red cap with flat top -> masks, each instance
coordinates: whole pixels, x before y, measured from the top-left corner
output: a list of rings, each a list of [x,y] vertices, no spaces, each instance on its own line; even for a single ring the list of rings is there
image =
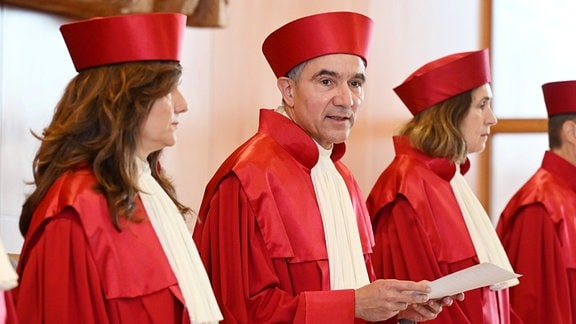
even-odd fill
[[[75,67],[77,71],[93,67],[111,64],[140,61],[160,60],[179,61],[182,47],[182,43],[186,21],[186,16],[178,13],[148,13],[106,17],[101,17],[65,24],[59,27]]]
[[[361,57],[366,65],[369,50],[373,23],[371,19],[361,14],[352,12],[328,12],[304,17],[288,23],[270,34],[263,43],[262,50],[276,77],[284,76],[297,65],[310,59],[329,54],[352,54]]]
[[[554,82],[547,83],[542,86],[548,117],[561,114],[576,114],[576,81],[560,81]]]
[[[464,52],[452,54],[430,62],[421,67],[409,76],[401,85],[397,86],[394,90],[410,111],[414,115],[434,105],[461,93],[478,87],[490,82],[491,78],[488,50],[484,49],[479,51]]]

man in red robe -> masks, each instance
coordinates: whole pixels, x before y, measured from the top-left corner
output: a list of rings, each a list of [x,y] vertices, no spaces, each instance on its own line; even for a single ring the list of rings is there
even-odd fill
[[[207,186],[200,210],[194,237],[210,278],[226,323],[353,323],[355,319],[382,320],[398,314],[416,320],[433,318],[440,309],[441,302],[419,305],[427,300],[428,284],[394,280],[374,281],[370,256],[373,240],[370,222],[358,185],[348,170],[340,160],[345,152],[345,142],[352,127],[363,96],[363,88],[372,21],[363,15],[347,12],[334,12],[308,16],[286,24],[268,36],[263,45],[263,51],[277,78],[277,85],[282,95],[283,104],[275,110],[261,109],[259,131],[234,152],[222,165]]]
[[[576,81],[562,81],[547,83],[542,86],[549,119],[548,123],[549,151],[545,152],[541,166],[510,200],[502,213],[497,227],[497,231],[516,271],[523,275],[520,279],[521,284],[512,288],[510,293],[512,308],[526,323],[576,323]]]

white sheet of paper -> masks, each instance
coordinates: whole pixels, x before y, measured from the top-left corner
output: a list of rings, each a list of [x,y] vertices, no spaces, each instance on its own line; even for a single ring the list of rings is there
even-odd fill
[[[521,275],[508,271],[494,264],[486,262],[453,273],[433,281],[430,284],[432,291],[429,295],[429,299],[434,299],[453,295],[470,290],[491,285],[512,279],[520,277]]]

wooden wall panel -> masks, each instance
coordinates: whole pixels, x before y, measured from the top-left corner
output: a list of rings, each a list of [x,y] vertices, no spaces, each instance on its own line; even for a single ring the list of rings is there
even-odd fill
[[[2,0],[7,4],[18,6],[25,8],[57,14],[72,18],[83,19],[99,16],[106,16],[135,13],[156,12],[177,12],[185,14],[189,17],[187,23],[190,26],[209,27],[222,27],[226,25],[227,19],[226,8],[229,0]]]

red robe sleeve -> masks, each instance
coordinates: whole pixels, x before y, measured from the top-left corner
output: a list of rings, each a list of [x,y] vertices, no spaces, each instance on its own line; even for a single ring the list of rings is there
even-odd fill
[[[72,210],[66,209],[59,215],[54,217],[46,224],[41,235],[34,237],[34,248],[30,250],[29,254],[21,256],[21,262],[25,262],[24,266],[19,266],[20,283],[16,290],[16,310],[20,323],[70,323],[95,324],[108,323],[104,300],[95,264],[89,252],[81,226]]]
[[[312,262],[296,265],[296,270],[285,265],[286,260],[275,260],[271,258],[247,198],[235,176],[223,179],[214,195],[210,198],[209,209],[200,230],[197,229],[194,236],[212,283],[214,291],[224,317],[223,323],[271,323],[275,322],[296,323],[354,323],[354,290],[295,292],[291,276],[297,276],[299,280],[308,280],[301,274],[318,273],[321,267],[317,262]],[[296,272],[291,273],[289,268]]]
[[[399,197],[380,211],[374,218],[374,224],[375,245],[372,258],[377,278],[407,280],[419,281],[424,280],[433,280],[451,272],[446,264],[439,263],[434,253],[433,244],[427,237],[426,231],[417,220],[415,211],[405,198]],[[459,324],[466,323],[478,323],[467,317],[459,301],[455,301],[452,306],[445,307],[436,319],[425,323]],[[471,260],[469,264],[461,264],[462,268],[473,265]],[[473,298],[466,293],[466,299]]]
[[[542,204],[532,204],[518,210],[517,214],[510,219],[514,219],[514,223],[507,227],[504,233],[499,229],[503,244],[508,254],[510,260],[516,272],[523,275],[519,278],[520,284],[510,289],[511,304],[513,309],[522,319],[526,324],[535,323],[574,323],[576,319],[573,314],[576,301],[570,294],[570,287],[576,290],[576,278],[572,277],[571,282],[562,255],[562,247],[557,235],[555,227]]]

